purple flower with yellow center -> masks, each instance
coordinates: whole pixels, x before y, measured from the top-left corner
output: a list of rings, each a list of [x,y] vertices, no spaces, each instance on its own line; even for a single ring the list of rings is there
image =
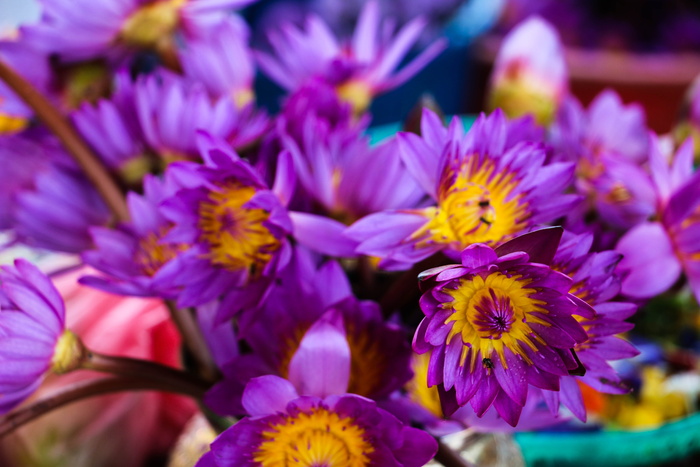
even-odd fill
[[[247,146],[260,137],[267,128],[267,116],[256,111],[252,104],[239,109],[229,97],[221,97],[212,101],[202,83],[194,82],[164,70],[160,70],[153,74],[139,78],[134,86],[134,94],[136,110],[141,129],[148,144],[166,163],[178,160],[198,160],[197,130],[204,130],[214,136],[227,141],[235,148]]]
[[[508,116],[514,118],[529,114],[533,115],[539,124],[548,125],[554,118],[561,102],[568,93],[568,71],[566,66],[563,47],[557,32],[549,23],[539,17],[531,17],[514,28],[504,39],[495,62],[490,84],[489,105],[491,109],[501,108]]]
[[[289,266],[278,277],[265,303],[253,316],[242,315],[240,322],[240,338],[246,341],[249,351],[233,359],[221,368],[225,378],[210,390],[206,400],[208,405],[222,415],[237,415],[241,413],[240,399],[244,386],[251,378],[267,374],[279,375],[291,381],[300,395],[308,395],[309,383],[322,376],[329,378],[324,395],[332,394],[351,393],[378,400],[385,398],[410,378],[409,359],[411,353],[406,334],[399,326],[385,321],[377,304],[369,301],[359,301],[352,294],[347,278],[337,262],[330,260],[316,267],[310,254],[299,248],[295,248],[295,253]]]
[[[618,267],[622,275],[622,294],[636,298],[650,298],[669,289],[684,273],[695,296],[700,300],[700,220],[700,172],[693,169],[693,143],[689,138],[676,152],[671,163],[664,155],[657,140],[653,139],[649,163],[656,190],[657,201],[656,212],[658,220],[641,223],[630,230],[620,239],[615,249],[624,256]]]
[[[126,182],[139,182],[144,174],[149,172],[152,163],[149,157],[144,135],[139,125],[135,104],[134,91],[134,85],[125,69],[116,74],[113,95],[108,99],[101,99],[94,105],[85,103],[71,115],[73,122],[80,133],[95,150],[101,159],[110,169],[118,171]]]
[[[349,228],[345,235],[360,242],[356,252],[381,258],[380,266],[390,269],[405,268],[439,251],[456,258],[464,248],[473,243],[482,243],[495,247],[518,235],[566,214],[580,200],[576,195],[562,194],[573,179],[574,166],[570,163],[546,163],[546,149],[543,144],[519,139],[530,134],[523,125],[528,122],[508,122],[499,110],[488,116],[480,116],[466,135],[457,119],[445,130],[438,116],[426,110],[423,117],[422,137],[404,132],[398,135],[402,157],[407,169],[426,192],[434,199],[435,205],[419,209],[401,209],[373,214],[361,219]]]
[[[428,462],[437,451],[437,443],[430,435],[421,430],[405,426],[395,417],[377,406],[373,401],[351,394],[322,397],[316,396],[300,397],[292,384],[279,377],[270,375],[252,379],[246,387],[243,398],[243,405],[250,417],[243,419],[221,434],[211,445],[211,451],[198,461],[197,467],[270,466],[300,465],[317,466],[377,466],[418,467]]]
[[[637,306],[632,303],[612,301],[620,292],[620,276],[614,272],[622,256],[614,251],[589,252],[593,243],[593,235],[586,233],[577,235],[565,232],[551,266],[570,277],[573,282],[570,293],[594,307],[595,312],[593,316],[574,315],[588,335],[588,340],[573,347],[577,356],[586,371],[584,375],[562,377],[559,392],[543,391],[544,397],[555,413],[558,409],[560,400],[577,418],[585,421],[586,414],[578,380],[603,393],[622,394],[629,392],[631,388],[624,384],[608,361],[634,357],[639,352],[627,341],[618,335],[632,329],[634,324],[624,321],[636,312]]]
[[[394,28],[390,21],[380,24],[380,15],[377,1],[367,2],[360,15],[353,37],[346,43],[339,42],[327,24],[317,16],[309,16],[303,30],[289,24],[283,26],[280,31],[271,31],[268,36],[274,50],[275,56],[258,51],[257,58],[261,69],[283,88],[293,91],[314,78],[320,78],[334,86],[340,98],[350,103],[357,114],[364,112],[376,95],[397,87],[412,77],[440,53],[447,46],[444,40],[436,41],[402,69],[394,73],[400,62],[418,39],[426,23],[422,18],[414,19],[394,34]]]
[[[85,263],[106,274],[106,277],[89,276],[81,278],[81,283],[112,293],[135,296],[152,296],[170,299],[176,298],[179,287],[162,288],[158,286],[160,276],[168,273],[167,269],[169,262],[186,249],[185,245],[166,243],[161,240],[172,229],[172,223],[165,218],[159,209],[160,203],[173,196],[180,187],[171,180],[162,180],[148,174],[143,182],[143,196],[130,191],[127,198],[131,220],[114,228],[97,227],[92,229],[91,233],[96,249],[82,253],[82,257]]]
[[[551,139],[561,156],[577,163],[576,189],[588,199],[588,209],[593,209],[605,223],[619,229],[628,229],[645,220],[653,214],[655,207],[654,187],[650,175],[640,166],[647,158],[649,150],[649,137],[643,109],[637,104],[624,105],[620,98],[614,91],[607,90],[600,93],[585,111],[575,98],[569,97],[563,104],[551,129]]]
[[[163,52],[174,45],[174,33],[181,32],[189,36],[198,36],[204,33],[206,25],[211,25],[213,21],[221,21],[226,15],[228,9],[243,6],[255,0],[72,0],[41,0],[42,16],[39,23],[23,27],[22,31],[31,45],[38,50],[48,53],[57,53],[63,60],[76,61],[99,57],[115,58],[131,49],[153,49]]]
[[[236,16],[231,16],[219,25],[205,38],[187,41],[183,49],[178,52],[186,76],[204,84],[211,96],[215,98],[227,96],[241,109],[254,100],[253,83],[255,68],[252,52],[248,46],[249,34],[248,27],[242,19]]]
[[[312,115],[303,120],[303,141],[297,141],[290,135],[281,132],[282,145],[292,154],[299,183],[322,213],[348,225],[366,215],[388,209],[411,208],[417,206],[426,195],[402,164],[396,139],[371,148],[368,139],[360,134],[356,128],[341,127],[324,132],[322,123]],[[321,128],[322,138],[314,128]]]
[[[237,309],[258,303],[278,271],[289,261],[290,247],[286,237],[293,229],[287,211],[276,194],[270,191],[253,168],[247,162],[242,160],[223,142],[202,151],[205,165],[183,162],[171,164],[165,174],[184,188],[161,203],[161,213],[174,226],[159,243],[187,246],[186,250],[175,257],[165,270],[161,270],[157,286],[167,288],[183,286],[178,299],[179,306],[198,306],[225,295],[231,302],[226,302]],[[202,135],[204,142],[209,137]]]
[[[556,250],[561,233],[560,227],[525,234],[495,249],[483,244],[474,244],[462,251],[462,265],[450,265],[426,271],[419,276],[426,290],[419,303],[426,316],[419,326],[414,337],[413,348],[419,353],[432,352],[428,376],[428,386],[440,385],[442,409],[448,415],[468,402],[479,417],[492,405],[506,422],[515,427],[525,404],[529,385],[549,390],[559,390],[560,378],[580,368],[571,349],[589,338],[573,314],[592,318],[594,310],[569,292],[573,280],[549,266]]]
[[[50,280],[27,260],[17,259],[12,267],[8,265],[0,267],[0,412],[5,413],[11,410],[34,392],[40,384],[45,373],[50,370],[60,373],[70,370],[70,363],[75,350],[80,347],[74,334],[65,330],[65,310],[63,300]]]

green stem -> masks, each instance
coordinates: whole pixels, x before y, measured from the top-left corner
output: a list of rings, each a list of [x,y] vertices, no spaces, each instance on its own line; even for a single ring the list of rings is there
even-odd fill
[[[203,396],[206,389],[195,384],[172,386],[162,381],[153,380],[147,381],[132,377],[108,377],[79,382],[63,388],[50,396],[40,399],[29,405],[6,415],[0,419],[0,438],[37,418],[51,411],[74,402],[90,397],[126,391],[138,391],[151,390],[183,394],[200,400]]]
[[[106,203],[117,221],[125,221],[129,219],[129,213],[123,193],[100,161],[60,112],[42,94],[4,62],[0,59],[0,80],[4,81],[27,105],[33,109],[37,116],[59,139],[67,151],[81,167]]]

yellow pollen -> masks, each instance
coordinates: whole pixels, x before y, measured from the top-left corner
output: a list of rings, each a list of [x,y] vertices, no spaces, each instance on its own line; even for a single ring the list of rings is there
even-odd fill
[[[500,107],[509,118],[517,118],[525,115],[532,114],[539,125],[547,126],[553,121],[558,104],[558,96],[553,84],[531,72],[524,66],[511,66],[510,70],[501,77],[492,87],[488,101],[488,106],[491,111]]]
[[[468,159],[457,174],[453,174],[454,183],[441,189],[438,198],[439,206],[423,210],[423,215],[431,219],[411,236],[411,240],[418,240],[417,245],[422,246],[433,243],[448,245],[460,251],[473,243],[485,243],[491,245],[498,245],[513,237],[527,227],[530,214],[527,203],[523,201],[524,194],[512,195],[518,183],[514,173],[506,171],[495,172],[495,164],[491,160],[480,164],[476,155]]]
[[[19,132],[27,127],[29,123],[29,119],[28,118],[13,116],[0,112],[0,135],[6,134],[10,134]]]
[[[243,108],[255,100],[255,94],[252,88],[243,88],[234,91],[231,95],[231,98],[238,109]]]
[[[148,276],[153,276],[166,263],[177,256],[177,254],[187,249],[187,245],[183,244],[164,244],[159,242],[173,226],[163,226],[156,232],[151,232],[140,240],[134,257],[136,264],[140,265],[143,273]]]
[[[406,387],[409,396],[412,401],[420,405],[436,416],[442,418],[443,414],[440,402],[437,386],[428,387],[427,379],[430,357],[431,353],[419,354],[414,353],[411,364],[414,374],[413,378],[407,383]]]
[[[350,80],[338,86],[336,89],[338,96],[342,101],[350,103],[355,115],[359,115],[366,111],[371,103],[373,96],[371,88],[365,83],[359,80]]]
[[[220,187],[219,191],[210,191],[207,201],[201,202],[199,208],[199,221],[198,226],[201,231],[200,240],[208,243],[210,251],[207,256],[214,265],[231,270],[247,269],[252,276],[258,276],[280,246],[280,242],[268,229],[264,224],[268,220],[270,213],[263,209],[252,209],[245,206],[256,193],[255,188],[234,181]]]
[[[453,338],[460,338],[464,344],[459,365],[465,366],[467,356],[471,355],[470,368],[474,371],[477,363],[482,364],[482,358],[500,358],[501,364],[507,368],[504,351],[508,349],[514,354],[521,356],[528,364],[532,364],[523,346],[536,350],[534,340],[544,344],[543,340],[531,331],[530,322],[550,326],[533,312],[547,313],[543,301],[530,298],[537,290],[527,287],[529,280],[523,280],[517,275],[509,277],[499,272],[494,272],[483,278],[479,275],[462,279],[455,290],[443,289],[454,301],[442,304],[443,308],[452,308],[454,312],[446,319],[445,324],[454,323],[446,342]]]
[[[79,338],[71,331],[65,330],[56,343],[51,363],[51,371],[57,374],[63,374],[79,368],[81,364],[87,355],[87,351]]]
[[[364,429],[356,424],[354,420],[323,408],[314,408],[306,412],[301,412],[294,416],[289,416],[282,422],[270,425],[269,429],[262,433],[263,441],[253,455],[253,461],[262,467],[279,467],[294,466],[317,467],[367,467],[370,462],[369,456],[373,453],[374,449]]]
[[[156,47],[159,42],[166,40],[175,29],[179,22],[179,10],[187,0],[171,0],[167,1],[159,1],[144,6],[137,10],[130,16],[126,20],[120,32],[120,36],[125,43],[140,47]]]
[[[620,204],[630,201],[632,198],[632,196],[627,188],[620,182],[615,182],[611,189],[606,196],[609,201],[613,203]]]

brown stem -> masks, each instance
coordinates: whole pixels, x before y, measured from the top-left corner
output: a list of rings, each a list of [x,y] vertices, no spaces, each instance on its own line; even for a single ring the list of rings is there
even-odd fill
[[[6,83],[28,106],[32,108],[40,120],[54,133],[80,166],[102,197],[118,221],[126,221],[129,217],[129,213],[124,196],[118,186],[98,159],[70,124],[56,108],[42,94],[4,62],[0,59],[0,79]]]
[[[438,450],[434,458],[437,461],[446,467],[474,467],[474,465],[469,462],[461,457],[461,456],[438,439]]]
[[[25,424],[53,410],[76,401],[90,397],[118,392],[152,390],[175,393],[186,395],[198,399],[203,397],[204,389],[195,385],[183,386],[171,386],[166,383],[154,380],[148,381],[131,377],[108,377],[79,382],[63,388],[58,392],[46,397],[6,415],[0,419],[0,437],[4,436]]]
[[[177,327],[187,349],[197,363],[199,374],[208,381],[215,381],[219,377],[219,372],[204,338],[192,312],[188,309],[180,308],[175,305],[172,301],[164,301],[169,310],[171,318]]]
[[[88,351],[86,358],[82,361],[80,368],[108,373],[118,376],[129,378],[135,378],[141,381],[164,385],[164,387],[171,387],[178,392],[187,393],[204,393],[211,385],[207,382],[199,379],[196,375],[150,361],[125,357],[110,356]]]

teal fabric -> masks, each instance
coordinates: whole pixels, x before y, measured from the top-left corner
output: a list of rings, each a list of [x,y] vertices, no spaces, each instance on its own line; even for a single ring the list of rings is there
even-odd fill
[[[391,124],[383,125],[369,128],[368,133],[372,144],[376,144],[400,131],[402,127],[402,123],[393,123]],[[461,119],[466,129],[470,128],[477,116],[470,115],[462,116]]]
[[[567,433],[545,432],[517,433],[514,438],[521,448],[527,467],[538,467],[555,466],[559,467],[590,466],[623,467],[656,465],[660,463],[667,463],[671,465],[691,455],[698,455],[700,451],[700,413],[681,420],[669,423],[657,429],[645,431],[611,431]]]

